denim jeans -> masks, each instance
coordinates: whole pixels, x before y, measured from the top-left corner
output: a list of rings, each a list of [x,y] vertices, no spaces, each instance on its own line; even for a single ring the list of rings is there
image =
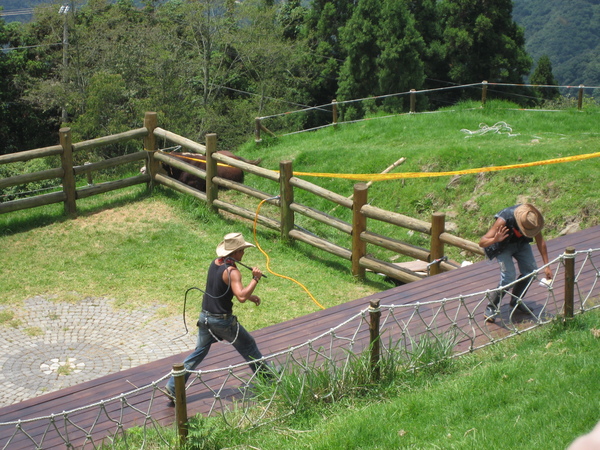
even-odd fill
[[[225,319],[208,316],[203,313],[201,313],[198,323],[198,337],[195,350],[184,360],[184,367],[188,370],[194,370],[203,360],[206,356],[212,344],[221,340],[229,341],[246,361],[251,361],[263,358],[254,339],[246,329],[237,321],[237,317],[233,315]],[[166,387],[170,392],[174,392],[175,381],[173,375],[167,383]],[[254,372],[258,369],[259,364],[253,363],[249,365]],[[185,373],[186,382],[191,374]]]
[[[506,244],[502,252],[497,257],[501,272],[501,277],[499,287],[504,286],[513,282],[517,279],[513,257],[516,261],[519,269],[520,277],[524,277],[537,270],[537,266],[530,243],[526,242],[514,242]]]

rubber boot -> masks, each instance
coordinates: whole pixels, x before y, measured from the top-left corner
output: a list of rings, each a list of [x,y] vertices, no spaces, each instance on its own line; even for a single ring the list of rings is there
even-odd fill
[[[489,296],[489,302],[485,310],[484,315],[486,322],[495,323],[495,318],[499,313],[499,305],[502,298],[504,294],[504,291],[493,291]]]
[[[512,293],[510,304],[511,308],[516,308],[516,310],[522,313],[530,313],[530,312],[522,301],[531,283],[530,284],[531,278],[524,278],[520,274],[519,281],[513,286]]]

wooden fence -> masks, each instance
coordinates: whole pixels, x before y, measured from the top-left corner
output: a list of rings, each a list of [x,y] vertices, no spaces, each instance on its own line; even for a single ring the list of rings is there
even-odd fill
[[[145,114],[144,127],[123,133],[78,143],[71,143],[71,129],[65,128],[60,129],[60,145],[0,156],[0,165],[60,154],[62,167],[0,179],[0,189],[35,181],[60,178],[63,191],[0,203],[0,214],[55,203],[63,202],[66,214],[71,218],[77,215],[76,203],[79,199],[146,182],[151,188],[156,184],[163,185],[206,202],[210,210],[217,212],[221,210],[255,222],[259,225],[278,231],[284,241],[297,240],[321,249],[351,262],[353,276],[363,279],[367,268],[404,282],[410,282],[423,278],[424,274],[375,258],[367,253],[367,244],[376,246],[429,263],[427,273],[431,275],[458,267],[445,258],[444,245],[451,245],[478,255],[484,255],[482,250],[477,244],[445,232],[445,214],[433,214],[430,223],[378,208],[367,203],[368,187],[365,183],[357,183],[351,199],[294,176],[291,161],[282,161],[278,172],[260,167],[217,153],[217,136],[211,133],[206,136],[205,146],[158,127],[156,113],[150,112]],[[95,163],[73,166],[73,153],[131,140],[143,138],[144,150]],[[80,187],[76,187],[75,176],[141,160],[146,160],[146,173],[114,181]],[[370,232],[367,227],[367,220],[384,222],[428,235],[430,239],[430,249],[419,247],[385,236]],[[218,163],[230,165],[278,184],[278,196],[216,176]],[[272,218],[218,198],[218,186],[231,189],[279,208],[279,217]],[[332,227],[350,236],[350,248],[343,247],[295,226],[296,213]],[[352,211],[352,224],[326,213],[294,201],[294,193],[297,188]],[[181,146],[189,151],[204,154],[206,158],[206,171],[160,151],[156,139]],[[159,170],[161,161],[206,180],[206,192],[202,192],[164,174]]]

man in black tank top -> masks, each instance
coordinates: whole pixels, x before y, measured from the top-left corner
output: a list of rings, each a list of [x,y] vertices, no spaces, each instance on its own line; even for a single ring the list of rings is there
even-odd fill
[[[263,275],[260,269],[256,267],[252,268],[252,278],[246,287],[242,284],[242,276],[235,263],[241,262],[246,248],[256,247],[245,240],[241,233],[231,233],[226,235],[216,250],[218,258],[212,261],[208,270],[206,288],[203,298],[202,309],[198,322],[198,338],[195,350],[184,360],[184,367],[188,370],[193,370],[203,361],[213,343],[223,340],[230,342],[247,362],[260,360],[262,356],[253,337],[237,320],[232,311],[234,295],[241,304],[249,300],[257,306],[262,302],[259,297],[253,293]],[[165,387],[169,397],[174,398],[175,386],[174,377],[171,377]],[[262,361],[249,363],[249,367],[255,372],[262,369],[269,370]],[[185,374],[185,381],[189,378],[189,372]]]
[[[532,277],[526,277],[537,269],[536,263],[530,243],[535,241],[544,265],[548,264],[548,256],[546,243],[541,231],[545,222],[542,215],[532,204],[522,204],[506,208],[495,215],[496,220],[490,229],[480,240],[479,246],[483,248],[489,259],[496,258],[499,264],[501,275],[498,287],[509,285],[517,280],[515,266],[512,258],[516,260],[520,273],[518,282],[513,285],[510,303],[511,308],[518,311],[531,314],[531,310],[521,301],[532,281]],[[500,301],[506,292],[505,290],[496,290],[490,296],[489,302],[484,313],[485,321],[493,323],[499,312]],[[552,277],[552,273],[548,265],[545,270],[545,275],[549,281]]]

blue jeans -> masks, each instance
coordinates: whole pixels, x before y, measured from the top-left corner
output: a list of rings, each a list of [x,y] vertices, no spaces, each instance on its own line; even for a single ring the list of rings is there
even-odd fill
[[[506,245],[501,253],[497,257],[501,272],[501,277],[499,287],[504,286],[513,282],[517,279],[513,257],[516,261],[520,272],[519,278],[526,276],[537,270],[537,266],[530,243],[526,242],[513,242]]]
[[[190,370],[194,370],[203,360],[206,356],[212,344],[221,340],[229,341],[246,361],[251,361],[263,358],[254,339],[246,329],[237,321],[237,317],[232,315],[225,319],[208,316],[202,311],[198,323],[198,337],[195,350],[185,359],[184,364],[185,369]],[[166,387],[170,392],[174,392],[175,381],[173,375],[167,383]],[[250,366],[254,373],[263,365],[260,363],[252,363]],[[190,373],[185,373],[185,380],[188,380]]]

